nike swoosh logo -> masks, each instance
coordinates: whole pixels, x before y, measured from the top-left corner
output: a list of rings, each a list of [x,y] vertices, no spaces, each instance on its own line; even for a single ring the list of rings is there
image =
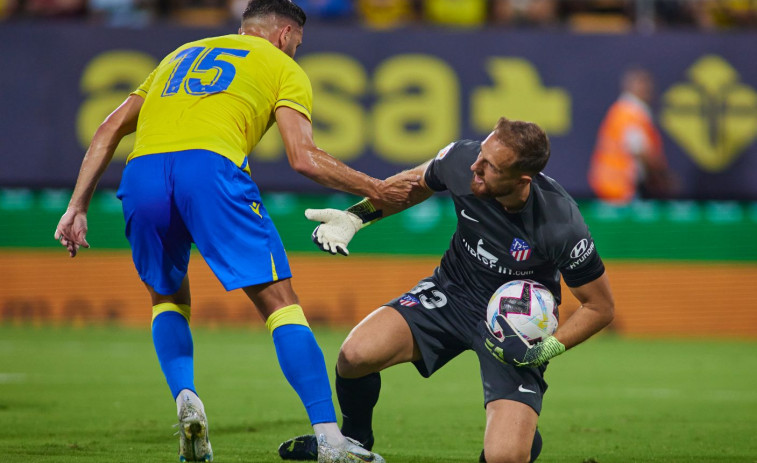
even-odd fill
[[[465,218],[474,222],[479,222],[478,220],[466,214],[465,210],[463,208],[461,211],[461,215]]]
[[[532,393],[536,394],[536,391],[524,388],[521,384],[520,386],[519,384],[518,391],[525,393]]]

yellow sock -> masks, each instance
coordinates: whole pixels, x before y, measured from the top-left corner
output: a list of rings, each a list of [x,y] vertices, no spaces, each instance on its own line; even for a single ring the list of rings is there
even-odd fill
[[[180,314],[189,322],[191,314],[191,309],[189,305],[184,304],[164,303],[153,306],[152,322],[156,317],[162,313],[167,312],[176,312]]]
[[[308,324],[302,308],[299,304],[293,304],[276,310],[275,312],[270,315],[266,321],[266,326],[271,334],[277,328],[283,325],[291,325],[289,324],[309,326]]]

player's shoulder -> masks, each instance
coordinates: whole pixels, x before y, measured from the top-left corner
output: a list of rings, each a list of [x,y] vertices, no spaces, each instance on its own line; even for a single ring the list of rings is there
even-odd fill
[[[433,161],[442,164],[450,164],[465,163],[471,160],[469,164],[472,163],[471,158],[475,159],[480,151],[481,142],[477,141],[464,139],[452,142],[439,151]]]
[[[557,181],[543,173],[541,173],[533,177],[532,183],[535,199],[539,204],[539,209],[544,216],[545,221],[552,224],[566,226],[562,230],[567,233],[573,227],[584,227],[585,223],[582,215],[576,202],[571,196]]]
[[[543,249],[556,262],[562,262],[573,254],[575,249],[579,249],[582,243],[591,243],[591,236],[587,225],[576,202],[558,182],[543,173],[533,177],[533,204],[535,229]],[[591,246],[592,252],[594,247],[592,242]]]
[[[426,184],[435,191],[449,190],[452,194],[465,194],[470,192],[470,166],[474,161],[480,150],[480,143],[472,140],[459,140],[449,144],[440,150],[427,168],[425,176]]]
[[[453,143],[451,151],[453,151],[459,156],[477,156],[480,151],[481,147],[481,142],[479,141],[467,139],[462,139],[464,140],[459,140]]]

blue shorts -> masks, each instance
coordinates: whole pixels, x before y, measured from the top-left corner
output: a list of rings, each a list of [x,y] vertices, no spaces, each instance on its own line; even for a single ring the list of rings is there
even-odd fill
[[[141,279],[160,294],[169,295],[177,292],[187,272],[191,246],[193,242],[212,270],[227,291],[248,286],[270,282],[291,277],[291,272],[282,241],[261,201],[259,190],[248,174],[225,157],[206,150],[190,150],[177,152],[154,154],[137,157],[128,163],[123,173],[118,195],[122,202],[126,228],[126,236],[130,243],[134,262]]]

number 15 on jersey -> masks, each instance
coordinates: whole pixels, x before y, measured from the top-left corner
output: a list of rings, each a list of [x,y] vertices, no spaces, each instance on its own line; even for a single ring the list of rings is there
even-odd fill
[[[177,94],[182,87],[187,94],[199,96],[221,92],[228,88],[236,75],[236,69],[230,61],[236,58],[244,58],[249,54],[249,50],[226,48],[191,47],[177,53],[171,62],[177,62],[162,92],[161,97],[168,97]],[[216,72],[209,83],[202,84],[202,78],[194,77],[189,77],[189,74],[206,74]]]

